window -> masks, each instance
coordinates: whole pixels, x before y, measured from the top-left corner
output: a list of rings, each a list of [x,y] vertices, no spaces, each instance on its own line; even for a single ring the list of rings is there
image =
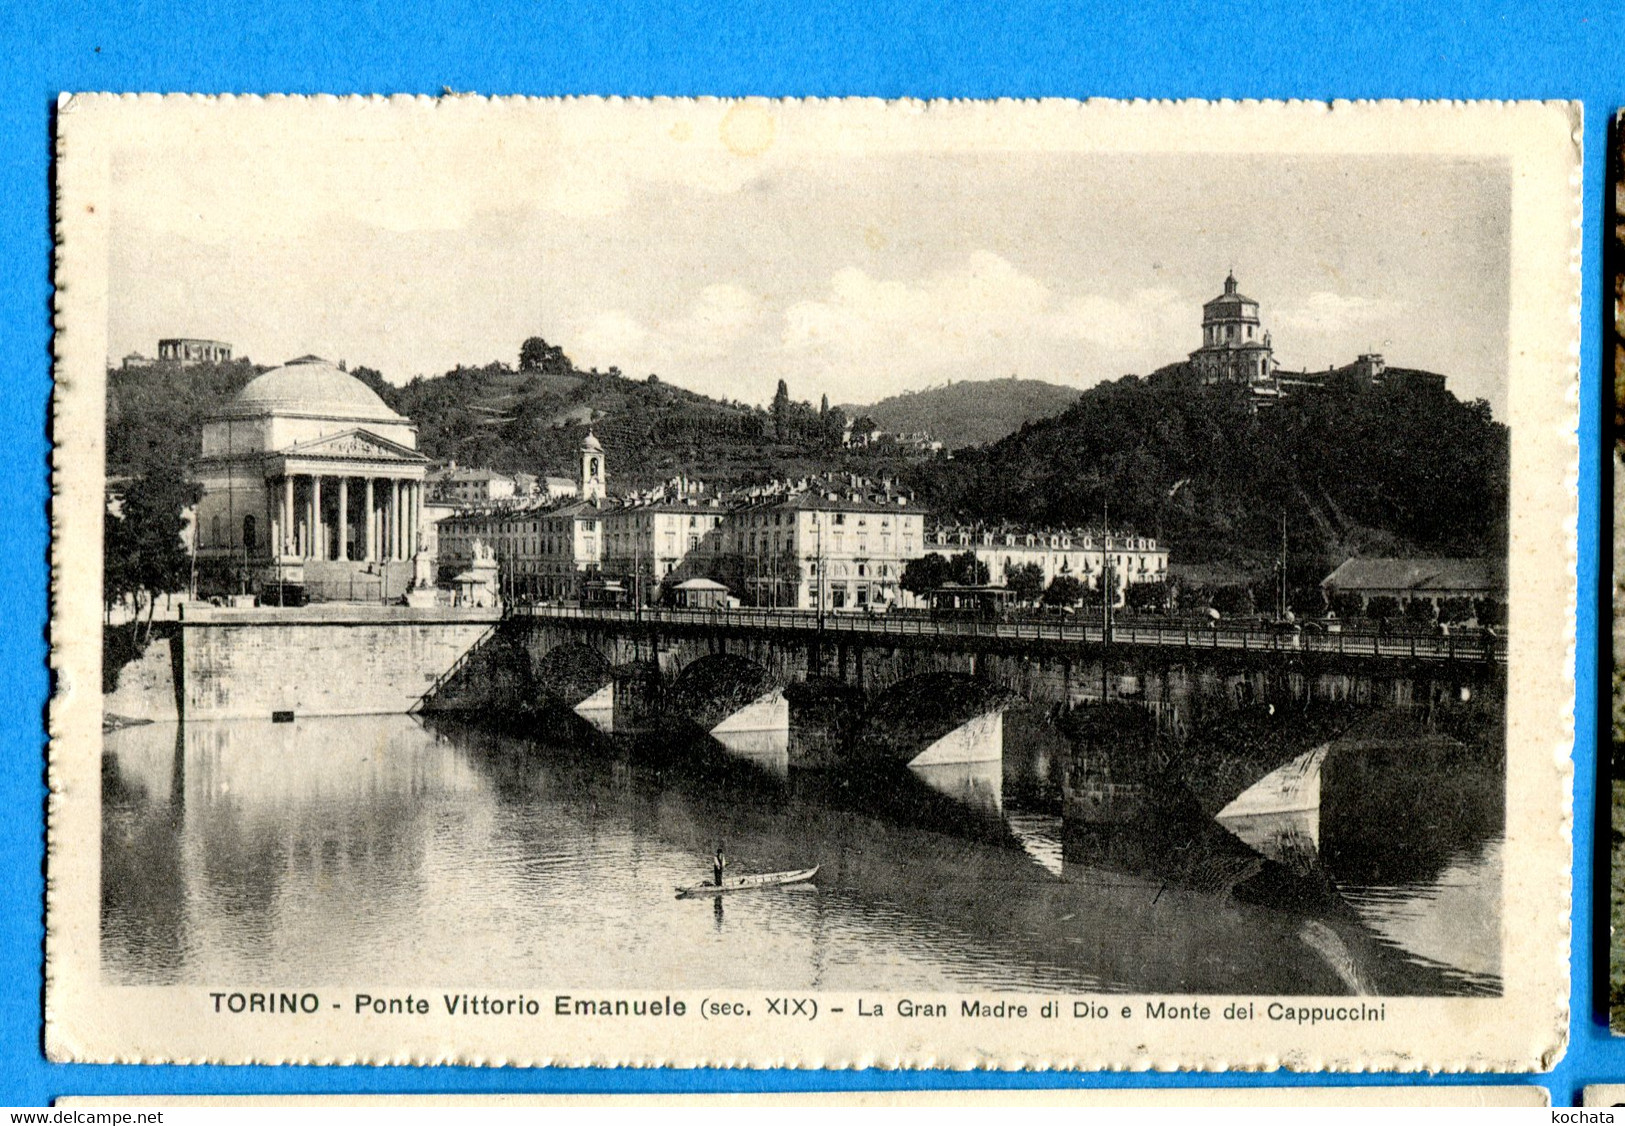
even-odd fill
[[[835,525],[844,525],[845,521],[845,513],[836,513],[833,517],[833,521]]]
[[[243,520],[243,546],[250,549],[256,547],[256,523],[254,515],[246,515]]]
[[[219,515],[214,515],[211,521],[211,542],[216,545],[220,545],[221,541],[221,519]]]

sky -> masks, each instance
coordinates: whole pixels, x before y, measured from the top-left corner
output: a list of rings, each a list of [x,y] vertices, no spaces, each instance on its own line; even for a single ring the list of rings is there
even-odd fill
[[[270,365],[307,353],[379,369],[390,382],[516,357],[522,340],[536,334],[562,347],[578,366],[660,378],[709,395],[766,404],[783,378],[796,399],[856,404],[952,381],[1020,376],[1082,387],[1182,359],[1200,344],[1200,304],[1219,293],[1228,270],[1255,300],[1283,367],[1319,369],[1377,350],[1392,364],[1444,372],[1458,397],[1486,399],[1505,416],[1511,180],[1506,164],[1446,157],[1047,152],[1018,147],[944,152],[775,145],[773,121],[745,121],[718,145],[687,145],[678,125],[657,145],[598,127],[571,130],[555,119],[510,130],[459,130],[452,121],[404,131],[342,119],[313,128],[213,131],[206,117],[149,132],[113,156],[108,354],[155,354],[158,337],[191,336],[231,341],[239,354]]]

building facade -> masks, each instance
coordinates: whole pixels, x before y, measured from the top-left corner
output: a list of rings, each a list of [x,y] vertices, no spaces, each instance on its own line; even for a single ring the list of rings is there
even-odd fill
[[[432,472],[428,476],[429,495],[436,500],[462,506],[485,505],[512,499],[517,494],[517,485],[514,477],[489,469],[452,466]]]
[[[724,527],[722,579],[749,605],[808,610],[842,611],[884,607],[906,601],[900,583],[903,567],[925,549],[925,511],[899,496],[870,495],[863,492],[808,489],[790,495],[758,501],[733,511]]]
[[[603,512],[603,573],[607,579],[621,581],[635,602],[651,603],[662,599],[665,589],[693,577],[714,578],[722,569],[724,525],[730,514],[715,497],[706,501],[694,497],[607,506]]]
[[[1409,610],[1413,602],[1425,602],[1436,615],[1442,604],[1453,601],[1472,604],[1475,613],[1496,622],[1504,612],[1507,595],[1506,561],[1480,558],[1351,558],[1343,562],[1320,583],[1328,601],[1357,602],[1362,611],[1369,609],[1372,599],[1391,598],[1401,610]]]
[[[316,598],[368,600],[400,596],[412,582],[412,560],[420,547],[423,482],[429,459],[417,451],[417,426],[389,409],[367,385],[317,357],[306,356],[254,378],[231,402],[204,423],[196,475],[203,487],[197,518],[198,592],[205,596],[248,595],[294,583]]]
[[[1127,533],[1092,530],[1071,531],[1006,529],[992,530],[961,526],[935,528],[931,533],[926,551],[948,558],[970,552],[987,568],[989,585],[1005,586],[1010,572],[1019,567],[1036,564],[1043,572],[1043,585],[1046,589],[1060,576],[1077,578],[1087,589],[1098,590],[1109,564],[1116,579],[1118,605],[1123,603],[1128,585],[1168,581],[1168,550],[1154,538]]]

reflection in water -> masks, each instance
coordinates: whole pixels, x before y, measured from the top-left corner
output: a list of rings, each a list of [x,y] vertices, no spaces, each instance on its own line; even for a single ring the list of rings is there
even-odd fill
[[[970,808],[997,814],[1002,808],[1002,793],[1003,773],[1001,760],[990,761],[912,765],[908,767],[910,773],[931,788]]]
[[[1317,807],[1312,809],[1241,816],[1222,816],[1217,819],[1221,825],[1262,856],[1286,866],[1299,875],[1306,875],[1319,865],[1319,831],[1320,811]]]
[[[396,716],[134,727],[107,735],[104,758],[103,969],[117,983],[273,981],[320,985],[384,980],[445,985],[772,988],[1424,994],[1499,990],[1500,766],[1480,766],[1454,744],[1411,741],[1331,748],[1317,832],[1302,820],[1221,824],[1192,804],[1166,803],[1151,817],[1109,826],[1062,822],[1054,736],[1015,712],[1004,733],[1004,762],[917,768],[882,759],[811,771],[780,757],[796,741],[774,734],[771,746],[599,735],[588,717],[564,716],[525,736]],[[712,898],[710,910],[671,891],[706,879],[719,840],[736,875],[822,865],[815,884]]]

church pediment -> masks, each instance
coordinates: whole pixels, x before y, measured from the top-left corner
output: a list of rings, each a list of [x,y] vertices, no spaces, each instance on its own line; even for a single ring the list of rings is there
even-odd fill
[[[392,462],[427,463],[428,458],[419,452],[361,429],[356,429],[308,441],[279,451],[280,456],[288,458],[319,459],[323,458]]]

